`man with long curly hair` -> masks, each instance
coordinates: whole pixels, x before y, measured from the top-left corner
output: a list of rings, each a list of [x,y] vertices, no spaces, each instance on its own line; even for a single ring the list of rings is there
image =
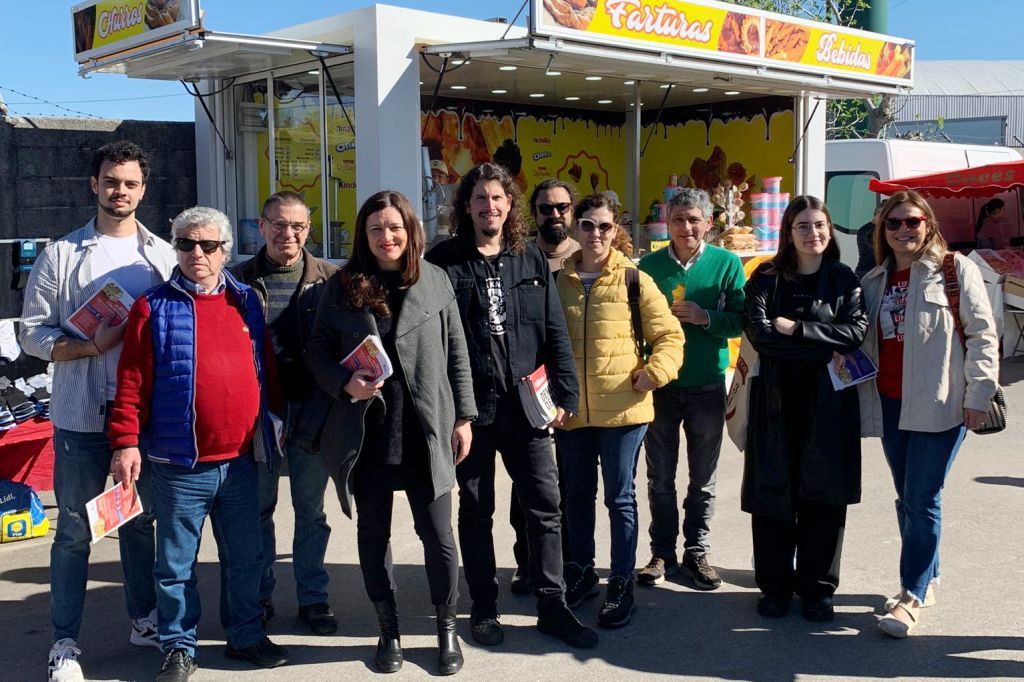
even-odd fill
[[[560,424],[578,408],[579,386],[563,315],[546,257],[527,237],[526,225],[519,207],[520,191],[502,166],[485,162],[462,177],[452,202],[451,237],[427,253],[427,260],[445,269],[454,287],[467,338],[478,412],[470,456],[456,468],[460,503],[458,526],[465,574],[472,599],[471,622],[473,640],[485,645],[499,645],[505,636],[498,622],[496,572],[492,528],[496,451],[500,451],[527,520],[530,577],[538,599],[538,629],[579,648],[596,646],[597,634],[580,624],[566,605],[562,568],[558,475],[547,430],[533,427],[525,414],[515,385],[544,363],[557,410],[554,425]]]

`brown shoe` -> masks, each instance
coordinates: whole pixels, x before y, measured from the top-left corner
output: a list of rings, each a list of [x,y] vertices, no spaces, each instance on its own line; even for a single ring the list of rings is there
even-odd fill
[[[650,587],[662,583],[665,579],[667,575],[674,574],[679,571],[679,564],[674,556],[670,558],[666,559],[653,555],[648,564],[637,572],[636,580],[639,585]]]
[[[695,587],[701,590],[714,590],[720,587],[722,581],[719,575],[709,562],[706,553],[685,552],[680,572],[691,579]]]

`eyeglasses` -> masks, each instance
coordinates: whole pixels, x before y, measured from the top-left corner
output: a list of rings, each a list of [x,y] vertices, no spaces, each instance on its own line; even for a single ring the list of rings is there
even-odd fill
[[[301,233],[309,227],[308,222],[291,222],[275,219],[265,219],[265,223],[269,224],[276,232],[281,233],[285,232],[289,228],[297,234]]]
[[[911,216],[903,219],[889,218],[884,219],[884,225],[886,230],[894,232],[898,231],[904,224],[911,230],[916,230],[922,223],[926,222],[926,218],[919,216]]]
[[[615,223],[601,223],[599,224],[592,220],[583,218],[577,221],[578,228],[589,233],[594,231],[595,229],[599,230],[602,235],[615,228]]]
[[[798,223],[792,227],[793,231],[805,236],[810,234],[814,230],[818,232],[827,232],[829,225],[829,223],[822,221],[812,223]]]
[[[556,209],[560,215],[565,215],[571,210],[571,203],[566,202],[554,203],[556,204],[542,203],[538,204],[537,207],[538,211],[544,216],[551,216]]]
[[[175,238],[174,245],[177,250],[184,252],[191,252],[198,245],[204,254],[212,254],[222,246],[225,242],[214,240],[196,240],[185,238]]]

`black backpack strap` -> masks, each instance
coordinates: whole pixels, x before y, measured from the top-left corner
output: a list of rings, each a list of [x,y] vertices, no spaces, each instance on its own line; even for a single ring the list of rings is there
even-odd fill
[[[637,348],[638,356],[643,357],[644,340],[640,307],[640,285],[639,270],[635,268],[627,268],[625,271],[625,280],[630,311],[634,338]]]

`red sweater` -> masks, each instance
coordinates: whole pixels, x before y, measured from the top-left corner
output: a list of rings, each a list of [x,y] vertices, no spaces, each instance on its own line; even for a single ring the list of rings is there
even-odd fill
[[[195,428],[199,461],[204,462],[230,459],[249,451],[257,428],[260,402],[260,390],[252,355],[249,331],[232,296],[224,292],[214,295],[193,295],[196,315]],[[133,305],[129,315],[118,370],[118,384],[108,430],[112,448],[138,446],[140,430],[148,421],[151,402],[154,362],[148,302],[141,296]],[[264,342],[264,372],[268,387],[277,386],[273,350],[268,338]],[[277,406],[274,399],[271,409]]]

